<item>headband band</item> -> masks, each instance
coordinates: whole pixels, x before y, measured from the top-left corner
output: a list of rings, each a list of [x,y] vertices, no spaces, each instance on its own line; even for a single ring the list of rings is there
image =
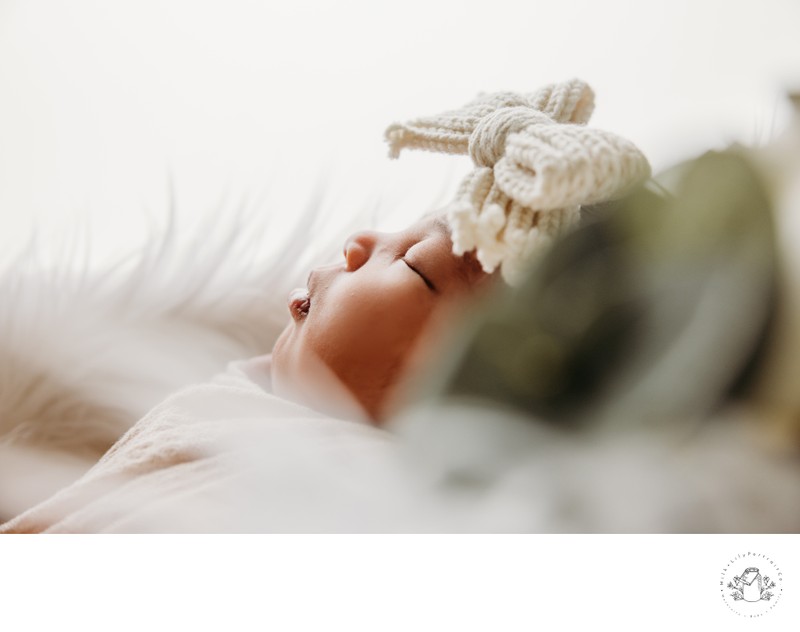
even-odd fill
[[[548,85],[531,94],[504,92],[483,94],[459,109],[390,126],[385,132],[392,158],[397,158],[402,149],[419,149],[443,153],[469,154],[476,166],[462,182],[453,201],[443,209],[451,228],[454,253],[460,255],[473,250],[485,271],[491,273],[499,266],[504,279],[511,285],[518,283],[529,260],[558,235],[577,224],[581,205],[600,203],[619,197],[650,175],[650,166],[644,154],[631,142],[612,133],[586,127],[594,107],[594,93],[584,81],[574,80]]]

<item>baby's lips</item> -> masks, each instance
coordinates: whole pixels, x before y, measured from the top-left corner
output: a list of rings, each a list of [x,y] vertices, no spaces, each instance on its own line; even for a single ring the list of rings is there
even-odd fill
[[[305,318],[308,314],[310,307],[310,298],[308,288],[296,288],[289,294],[289,309],[292,316],[295,320],[299,321]]]

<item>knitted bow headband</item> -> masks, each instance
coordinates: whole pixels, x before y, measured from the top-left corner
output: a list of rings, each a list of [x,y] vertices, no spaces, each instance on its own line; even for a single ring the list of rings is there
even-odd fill
[[[585,126],[594,108],[594,93],[585,82],[575,79],[566,82],[548,85],[531,94],[504,92],[483,94],[459,109],[390,126],[386,131],[391,157],[396,159],[404,148],[470,155],[476,167],[462,182],[453,201],[443,209],[451,228],[454,254],[461,255],[473,249],[485,272],[493,272],[499,265],[504,279],[513,286],[520,280],[527,261],[556,236],[578,223],[580,206],[614,199],[650,175],[650,165],[640,150],[630,142],[614,134]]]

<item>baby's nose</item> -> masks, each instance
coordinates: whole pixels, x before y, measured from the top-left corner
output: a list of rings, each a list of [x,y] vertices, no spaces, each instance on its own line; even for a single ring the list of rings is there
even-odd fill
[[[344,249],[344,255],[346,263],[346,270],[351,272],[357,270],[368,261],[379,239],[379,234],[373,231],[364,231],[353,234],[347,239]]]

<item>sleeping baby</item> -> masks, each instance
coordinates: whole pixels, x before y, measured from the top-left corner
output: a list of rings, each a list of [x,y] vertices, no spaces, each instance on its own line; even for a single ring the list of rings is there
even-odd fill
[[[471,155],[475,165],[448,206],[396,233],[358,232],[345,241],[341,260],[312,270],[306,285],[288,297],[290,321],[268,355],[233,364],[211,380],[176,391],[142,416],[84,476],[29,510],[0,525],[0,532],[593,532],[769,532],[797,530],[797,465],[781,443],[779,451],[763,450],[743,422],[750,415],[784,424],[783,414],[770,420],[763,402],[697,423],[698,413],[743,385],[737,372],[750,375],[772,317],[773,241],[768,198],[740,156],[714,156],[694,162],[679,201],[664,208],[669,221],[637,222],[639,234],[618,250],[619,233],[598,221],[561,242],[532,278],[527,271],[553,238],[576,225],[582,207],[618,198],[650,174],[646,158],[628,141],[586,127],[593,95],[582,81],[569,81],[526,95],[504,93],[481,96],[463,109],[389,128],[392,156],[407,147]],[[458,362],[473,369],[457,390],[483,399],[480,405],[441,401],[396,415],[400,394],[440,345],[441,331],[500,283],[516,286],[527,279],[512,300],[515,310],[577,335],[579,367],[576,390],[558,390],[554,409],[573,422],[588,401],[592,406],[592,433],[553,433],[550,423],[518,423],[520,419],[560,420],[513,398],[552,372],[546,362],[526,373],[515,360],[522,336],[535,341],[536,319],[482,321],[509,326],[496,337],[474,336]],[[581,399],[594,369],[605,374],[615,359],[607,354],[630,315],[649,327],[658,345],[644,345],[620,363],[625,379],[602,390],[597,399]],[[637,217],[640,209],[660,207],[641,202],[639,190],[611,212],[615,219]],[[681,350],[681,361],[661,362],[665,339]],[[704,212],[704,236],[688,244],[699,208]],[[634,282],[619,281],[619,270],[638,262]],[[509,362],[502,367],[484,362],[486,349]],[[575,315],[591,332],[569,325]],[[494,316],[510,315],[499,300]],[[795,381],[767,382],[768,389]]]
[[[649,176],[648,161],[634,145],[616,135],[585,127],[593,108],[593,92],[584,82],[576,80],[546,86],[533,94],[499,93],[482,95],[460,109],[390,127],[386,134],[394,158],[404,147],[470,155],[476,166],[461,185],[455,199],[438,214],[427,216],[401,232],[389,234],[367,231],[356,233],[346,240],[341,261],[312,270],[306,288],[294,290],[289,298],[290,321],[269,355],[252,361],[249,366],[254,378],[270,375],[270,386],[274,393],[341,416],[360,416],[378,424],[388,417],[399,386],[429,354],[437,327],[500,278],[514,286],[523,276],[527,266],[553,238],[576,224],[581,206],[616,198]]]
[[[80,479],[36,507],[0,527],[2,531],[193,531],[343,529],[353,524],[340,522],[367,514],[340,511],[342,505],[383,512],[376,499],[397,499],[410,489],[399,474],[393,437],[379,427],[394,416],[410,381],[441,347],[442,332],[497,284],[518,285],[533,262],[554,238],[577,224],[581,207],[617,198],[649,176],[649,165],[639,149],[623,138],[585,126],[593,109],[593,92],[584,82],[574,80],[547,86],[531,94],[497,93],[482,95],[460,109],[391,126],[386,133],[393,158],[405,147],[471,156],[474,166],[449,204],[397,233],[359,232],[346,239],[340,261],[311,270],[305,288],[294,290],[288,298],[290,320],[269,354],[234,364],[211,381],[177,391],[152,408],[136,388],[143,380],[124,382],[112,370],[95,392],[108,392],[114,406],[73,405],[74,423],[53,406],[56,423],[41,423],[38,428],[62,431],[49,445],[87,445],[86,436],[94,437],[101,458]],[[163,372],[173,374],[182,361],[200,372],[201,343],[196,356],[168,352],[173,336],[157,331],[158,346],[115,335],[113,347],[125,358],[126,366],[151,366],[145,355],[151,348],[160,360],[173,359]],[[8,518],[32,504],[28,501],[5,509]],[[75,479],[71,471],[60,477],[56,490]],[[304,494],[287,493],[287,481],[302,490]],[[74,400],[61,395],[54,400],[68,407]],[[255,507],[264,511],[253,515],[239,510]],[[256,503],[246,492],[255,489]]]
[[[291,321],[274,346],[271,360],[272,386],[276,393],[307,399],[318,393],[319,379],[309,381],[308,376],[320,373],[320,365],[327,368],[346,387],[370,419],[380,420],[386,417],[390,394],[414,361],[421,361],[413,351],[426,328],[480,288],[487,285],[492,276],[485,272],[472,254],[454,255],[447,223],[440,217],[433,217],[416,223],[402,231],[390,234],[367,231],[354,234],[345,243],[342,262],[314,269],[308,277],[308,288],[294,290],[289,299]],[[310,392],[302,392],[303,386],[309,386]],[[322,401],[331,399],[328,393]]]

